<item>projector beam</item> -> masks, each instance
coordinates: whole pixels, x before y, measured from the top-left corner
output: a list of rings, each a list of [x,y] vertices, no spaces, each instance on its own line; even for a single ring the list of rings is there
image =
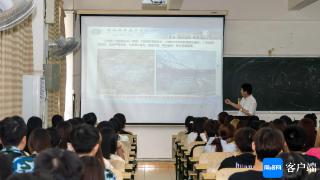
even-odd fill
[[[319,0],[288,0],[288,9],[291,10],[300,10],[309,5]]]

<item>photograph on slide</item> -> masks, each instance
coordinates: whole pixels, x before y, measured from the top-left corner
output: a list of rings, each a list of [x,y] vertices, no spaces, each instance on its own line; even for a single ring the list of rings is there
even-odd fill
[[[98,61],[97,66],[98,72],[97,91],[98,94],[115,95],[149,95],[154,94],[154,65],[154,51],[150,50],[114,49],[98,49]]]
[[[156,52],[156,56],[157,68],[156,73],[157,81],[157,94],[162,95],[179,95],[206,96],[211,96],[216,94],[216,61],[216,52],[212,51],[174,51],[160,50]]]

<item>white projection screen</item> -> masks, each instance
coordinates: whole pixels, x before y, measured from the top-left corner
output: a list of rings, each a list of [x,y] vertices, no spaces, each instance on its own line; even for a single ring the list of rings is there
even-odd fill
[[[223,41],[224,27],[224,16],[176,16],[106,15],[81,15],[81,38],[82,42],[81,63],[81,115],[90,112],[96,113],[99,121],[110,119],[114,114],[120,112],[125,114],[127,118],[127,123],[148,124],[176,124],[183,123],[188,115],[199,117],[205,116],[216,119],[218,113],[222,111],[223,100],[222,91]]]

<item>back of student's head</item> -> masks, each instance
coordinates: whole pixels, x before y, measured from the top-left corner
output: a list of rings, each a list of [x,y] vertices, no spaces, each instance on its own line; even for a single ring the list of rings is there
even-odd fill
[[[63,149],[67,149],[67,144],[70,140],[70,134],[72,130],[72,125],[68,122],[64,121],[60,123],[59,123],[56,128],[60,137],[60,142],[58,146]]]
[[[4,154],[0,154],[0,180],[4,180],[12,174],[12,167],[11,169],[12,160],[8,155]]]
[[[97,128],[100,132],[105,128],[112,129],[114,129],[113,125],[114,124],[109,121],[102,121],[98,123]]]
[[[76,152],[80,154],[86,153],[90,153],[97,144],[99,144],[99,139],[100,137],[98,129],[94,127],[91,125],[86,124],[82,124],[72,130],[70,140],[73,147]]]
[[[33,116],[29,118],[27,124],[27,136],[31,135],[30,134],[33,130],[38,128],[42,128],[42,122],[41,118],[34,116]]]
[[[272,121],[271,125],[272,127],[277,129],[281,131],[282,133],[287,127],[287,126],[286,122],[282,119],[276,119]]]
[[[286,152],[282,153],[281,153],[277,156],[283,160],[283,175],[282,179],[285,180],[301,180],[308,174],[307,169],[307,167],[308,163],[301,154],[293,152],[288,153]],[[292,167],[288,166],[289,165],[290,164],[299,167],[300,165],[300,168],[297,168],[293,171],[295,172],[291,172],[292,169],[288,169]],[[305,168],[301,167],[304,166],[305,166]]]
[[[279,118],[283,120],[286,122],[287,126],[291,125],[293,123],[292,119],[288,116],[286,115],[284,115]]]
[[[27,129],[26,125],[24,121],[21,117],[15,116],[11,117],[9,117],[4,119],[1,124],[0,136],[2,144],[5,146],[18,146],[26,135],[26,131]]]
[[[59,135],[57,130],[55,129],[57,128],[51,127],[49,128],[47,128],[47,132],[49,133],[50,137],[51,147],[58,147],[59,143],[60,143],[60,139],[61,139]]]
[[[35,172],[38,173],[46,173],[52,175],[55,180],[80,180],[81,178],[81,174],[83,167],[82,163],[78,156],[74,153],[70,151],[59,149],[49,149],[42,152],[36,157],[35,162]]]
[[[237,130],[234,136],[235,143],[238,148],[241,152],[252,152],[252,146],[253,138],[256,132],[254,129],[247,127],[243,128],[241,128]]]
[[[30,152],[31,153],[35,152],[39,153],[42,151],[51,147],[51,140],[49,132],[47,130],[40,128],[42,129],[36,129],[32,131],[29,137],[28,142],[28,148]]]
[[[218,115],[218,122],[219,120],[220,124],[225,124],[223,123],[227,122],[227,118],[229,114],[226,112],[220,112]]]
[[[52,127],[56,127],[59,123],[64,121],[64,118],[60,115],[56,114],[58,115],[54,115],[51,120],[52,120]]]
[[[315,113],[309,113],[311,114],[307,114],[303,117],[306,118],[311,119],[313,121],[314,125],[314,127],[317,127],[317,117]]]
[[[284,136],[286,141],[286,143],[290,151],[303,151],[306,141],[306,133],[304,129],[300,127],[295,125],[290,125],[292,126],[288,126],[284,132]]]
[[[72,128],[74,128],[84,123],[84,120],[82,118],[76,117],[74,118],[68,120],[68,121],[72,126]]]
[[[192,132],[193,130],[193,122],[194,124],[193,119],[195,117],[191,116],[187,116],[185,120],[185,125],[187,132],[186,133],[188,134]]]
[[[201,141],[203,140],[200,135],[202,133],[204,133],[204,124],[206,121],[206,119],[201,117],[195,117],[197,118],[193,118],[194,123],[193,127],[195,128],[193,128],[194,132],[198,134],[197,139],[196,137],[196,141]]]
[[[9,177],[7,180],[54,180],[54,178],[50,175],[42,173],[24,173],[20,174],[15,174]]]
[[[314,126],[314,122],[310,119],[306,118],[304,118],[299,121],[298,126],[303,128],[305,130],[306,134],[306,142],[305,146],[304,151],[306,151],[311,148],[314,147],[316,138],[316,131]]]
[[[90,125],[95,126],[96,122],[97,124],[97,119],[96,115],[92,112],[88,113],[84,115],[83,114],[82,120],[83,118],[84,122]]]
[[[109,159],[111,154],[115,154],[116,150],[117,150],[117,146],[118,136],[113,129],[109,128],[104,128],[101,132],[102,139],[101,146],[102,153],[104,158]]]
[[[119,133],[121,130],[121,125],[122,127],[120,120],[116,118],[114,118],[114,117],[109,120],[109,121],[112,125],[113,126],[116,133]]]
[[[241,119],[237,125],[237,129],[244,128],[244,127],[248,127],[249,125],[249,120],[245,119],[242,120]]]
[[[208,137],[214,137],[218,136],[218,132],[220,125],[219,121],[213,120],[209,120],[205,122],[204,126],[204,130],[206,133]]]
[[[104,174],[104,169],[100,162],[97,158],[88,156],[84,156],[80,158],[83,164],[83,168],[81,180],[103,180],[105,179]]]
[[[263,161],[264,158],[271,158],[275,157],[284,149],[284,145],[285,141],[282,132],[276,129],[271,128],[267,127],[268,128],[263,128],[258,130],[255,135],[254,138],[254,144],[255,150],[258,160]]]
[[[224,124],[220,126],[218,132],[220,137],[224,140],[232,139],[234,136],[235,130],[234,126],[233,126],[230,124]]]
[[[121,113],[118,113],[113,116],[113,117],[118,119],[121,123],[121,129],[124,129],[126,124],[126,119],[125,115]]]

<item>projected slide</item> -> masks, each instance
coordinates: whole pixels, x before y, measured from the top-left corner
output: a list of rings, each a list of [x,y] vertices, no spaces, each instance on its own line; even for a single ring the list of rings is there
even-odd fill
[[[85,16],[81,19],[82,42],[81,101],[81,114],[94,111],[100,120],[110,118],[114,113],[123,112],[128,116],[128,123],[182,123],[187,115],[200,116],[207,116],[213,118],[222,110],[222,58],[223,36],[223,19],[216,17],[130,17],[107,16],[103,17]]]

